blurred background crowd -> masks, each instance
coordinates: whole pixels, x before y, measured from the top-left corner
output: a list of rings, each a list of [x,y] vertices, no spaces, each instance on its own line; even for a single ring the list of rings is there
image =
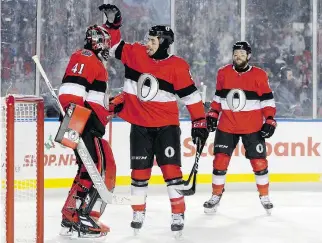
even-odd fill
[[[312,90],[312,0],[246,0],[246,39],[252,46],[253,52],[251,64],[261,67],[268,73],[277,104],[277,117],[284,118],[312,118],[313,98],[313,92],[317,92],[318,100],[318,117],[322,117],[322,4],[318,0],[318,37],[317,70],[318,90]],[[176,54],[186,59],[190,65],[192,75],[198,87],[207,86],[206,100],[210,101],[215,92],[216,74],[221,66],[231,62],[231,51],[233,43],[240,40],[241,24],[240,0],[227,1],[223,0],[175,0],[174,18],[175,22],[175,43],[174,50]],[[70,55],[77,49],[82,47],[86,27],[95,23],[103,23],[103,14],[98,11],[98,6],[105,2],[102,0],[41,0],[40,54],[40,59],[54,87],[59,88]],[[35,94],[35,67],[31,58],[36,53],[37,11],[37,0],[1,0],[1,96],[11,93],[28,94]],[[121,10],[123,17],[122,37],[126,42],[141,41],[152,24],[171,24],[171,0],[113,0],[108,2],[116,4]],[[114,93],[121,91],[124,77],[124,68],[118,61],[110,59],[108,68],[110,79],[110,85]],[[45,85],[41,81],[40,92],[45,98],[47,117],[57,117],[57,111]],[[189,116],[184,107],[180,106],[181,118]]]

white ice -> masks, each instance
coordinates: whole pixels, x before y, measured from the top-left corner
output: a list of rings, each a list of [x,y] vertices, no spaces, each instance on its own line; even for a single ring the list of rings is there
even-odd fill
[[[198,192],[194,196],[186,197],[186,219],[182,242],[191,243],[304,243],[322,243],[322,190],[310,190],[310,185],[304,185],[302,189],[294,185],[290,191],[272,185],[271,198],[275,206],[271,216],[267,216],[261,205],[254,184],[242,189],[228,185],[217,214],[210,216],[203,213],[203,204],[210,196],[210,185],[197,187]],[[138,236],[134,236],[130,224],[132,213],[130,206],[122,206],[110,205],[109,204],[101,220],[111,227],[111,231],[107,236],[104,242],[115,243],[165,243],[176,242],[170,230],[170,208],[165,186],[150,186],[149,191],[146,219],[143,228]],[[63,238],[58,235],[61,217],[60,210],[65,198],[65,193],[59,193],[55,195],[47,190],[45,206],[45,243],[62,242],[93,242],[93,240],[72,240]],[[120,192],[125,194],[127,189]]]

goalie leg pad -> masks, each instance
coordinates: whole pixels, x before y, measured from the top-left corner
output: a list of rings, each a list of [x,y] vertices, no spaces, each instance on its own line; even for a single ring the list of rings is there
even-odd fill
[[[62,121],[56,136],[55,141],[67,147],[74,149],[78,146],[79,140],[84,130],[86,124],[89,119],[91,114],[91,110],[81,106],[74,104],[70,104]]]
[[[162,165],[164,166],[160,166],[161,172],[162,170],[163,177],[167,185],[167,189],[169,198],[170,200],[172,213],[176,214],[185,212],[185,204],[184,197],[179,193],[178,193],[177,189],[183,189],[182,171],[181,170],[180,166],[176,165]]]

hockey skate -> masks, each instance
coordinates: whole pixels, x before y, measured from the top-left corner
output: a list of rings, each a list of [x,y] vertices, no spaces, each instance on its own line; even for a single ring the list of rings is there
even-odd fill
[[[217,209],[217,208],[219,205],[222,195],[222,194],[218,195],[212,195],[212,197],[207,201],[203,204],[204,209],[204,213],[209,215],[214,214],[216,213]]]
[[[96,238],[105,237],[110,230],[110,228],[97,220],[95,217],[90,217],[89,215],[85,215],[79,214],[79,219],[77,223],[72,223],[72,233],[71,238]]]
[[[142,228],[145,217],[145,211],[134,211],[133,214],[133,219],[131,223],[131,226],[134,230],[134,235],[138,235],[139,234],[139,230]]]
[[[72,236],[72,225],[73,225],[71,221],[70,222],[67,218],[63,218],[65,219],[62,219],[61,225],[61,229],[59,234],[62,236]]]
[[[174,234],[175,239],[180,240],[182,237],[182,233],[184,226],[184,213],[180,213],[178,214],[172,214],[171,226],[171,230]]]
[[[259,196],[260,200],[262,205],[266,211],[268,215],[271,215],[271,212],[273,208],[273,205],[271,201],[270,200],[268,195],[264,195],[266,196]]]

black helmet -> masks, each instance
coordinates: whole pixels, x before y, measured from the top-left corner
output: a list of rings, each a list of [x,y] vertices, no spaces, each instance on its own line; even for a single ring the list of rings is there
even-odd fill
[[[158,37],[160,41],[160,45],[167,48],[174,42],[174,33],[170,27],[169,26],[161,25],[154,25],[156,26],[152,26],[149,30],[149,35],[152,36],[156,36]]]
[[[251,47],[249,43],[245,41],[240,41],[236,42],[233,46],[233,53],[236,50],[240,50],[238,49],[244,50],[248,53],[246,54],[251,54],[252,50],[251,51]]]

